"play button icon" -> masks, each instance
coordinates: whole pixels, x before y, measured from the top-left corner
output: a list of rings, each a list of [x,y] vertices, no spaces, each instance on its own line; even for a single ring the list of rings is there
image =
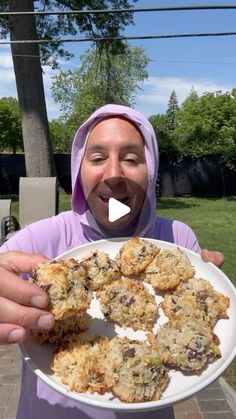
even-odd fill
[[[109,222],[113,222],[119,219],[127,214],[131,212],[131,208],[119,201],[114,198],[109,198],[108,203],[108,218]]]
[[[87,223],[91,228],[104,234],[106,238],[111,238],[124,237],[130,235],[130,231],[135,232],[135,235],[142,235],[143,227],[144,229],[149,218],[151,207],[145,191],[141,185],[129,178],[122,176],[108,178],[96,184],[89,193],[86,200],[81,202],[81,207],[78,207],[78,213],[82,214],[86,207],[86,214]]]

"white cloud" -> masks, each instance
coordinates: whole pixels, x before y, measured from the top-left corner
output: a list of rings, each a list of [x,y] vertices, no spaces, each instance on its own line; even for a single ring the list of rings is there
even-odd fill
[[[143,85],[142,92],[137,95],[136,100],[136,107],[148,117],[152,114],[165,112],[167,107],[170,96],[173,90],[176,92],[179,105],[183,102],[190,93],[192,88],[200,95],[206,92],[211,92],[220,91],[224,92],[232,90],[233,85],[219,83],[213,80],[205,79],[194,79],[182,77],[150,77]]]
[[[222,84],[214,80],[199,78],[198,79],[183,77],[157,77],[151,76],[147,81],[143,83],[142,89],[137,95],[135,100],[137,109],[148,117],[153,114],[166,112],[166,110],[169,98],[174,89],[176,93],[180,105],[188,95],[193,87],[201,96],[204,92],[212,92],[220,90],[224,92],[229,91],[235,86],[228,84]],[[9,50],[5,49],[0,50],[0,97],[17,97],[15,79],[11,54]],[[44,73],[43,77],[48,116],[49,120],[60,117],[60,105],[55,103],[51,95],[50,89],[52,82],[52,77],[56,75],[59,70],[52,70],[48,65],[43,68]],[[59,63],[67,68],[68,62],[62,61]]]
[[[12,60],[12,56],[6,53],[5,54],[1,54],[1,66],[3,69],[8,68],[6,69],[12,68],[13,65]]]
[[[45,66],[43,69],[44,75],[43,73],[43,78],[45,94],[47,111],[48,116],[49,120],[58,118],[60,115],[60,105],[56,103],[55,102],[52,97],[51,93],[52,77],[56,75],[57,74],[59,70],[52,70],[50,66]]]
[[[16,97],[16,90],[15,79],[11,54],[9,52],[5,46],[4,48],[0,50],[0,97],[10,97],[8,96]]]
[[[17,97],[17,93],[12,58],[10,52],[5,51],[1,53],[0,62],[0,97]],[[52,82],[52,76],[56,74],[56,71],[54,71],[49,67],[45,66],[43,69],[44,75],[43,73],[44,86],[46,101],[47,111],[49,120],[59,117],[60,113],[60,106],[54,102],[52,98],[50,89]]]

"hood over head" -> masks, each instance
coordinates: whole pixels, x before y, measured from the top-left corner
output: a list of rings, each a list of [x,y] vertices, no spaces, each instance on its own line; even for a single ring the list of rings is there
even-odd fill
[[[158,170],[159,158],[157,140],[152,126],[146,117],[134,109],[125,106],[109,104],[102,107],[97,110],[80,126],[75,135],[72,147],[71,160],[72,192],[72,210],[74,211],[78,227],[82,242],[97,240],[104,238],[109,238],[100,228],[93,216],[88,206],[84,196],[82,186],[80,182],[80,171],[82,160],[84,155],[88,136],[93,127],[101,120],[110,116],[120,116],[129,120],[137,126],[143,137],[145,149],[145,155],[148,171],[148,183],[145,198],[135,230],[131,234],[143,237],[152,237],[155,229],[156,213],[156,200],[155,189]],[[114,235],[119,236],[119,231]],[[126,236],[130,236],[128,230]],[[148,220],[147,213],[149,214]]]

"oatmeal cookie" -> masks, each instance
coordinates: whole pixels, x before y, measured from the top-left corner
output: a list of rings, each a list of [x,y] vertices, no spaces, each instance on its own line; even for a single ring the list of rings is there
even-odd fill
[[[153,287],[162,290],[166,290],[174,288],[182,281],[186,280],[193,277],[195,273],[195,271],[189,259],[180,249],[172,250],[166,250],[162,249],[155,257],[142,274],[142,279],[152,284]]]
[[[167,368],[162,364],[160,353],[155,349],[143,342],[139,341],[134,341],[124,338],[116,337],[109,341],[105,365],[105,382],[122,401],[129,402],[141,402],[159,399],[163,390],[167,383],[168,379]]]
[[[115,280],[120,278],[121,274],[115,261],[110,258],[108,254],[102,251],[95,250],[91,252],[86,256],[81,261],[86,264],[87,268],[88,276],[89,280],[91,280],[91,286],[93,290],[98,290]]]
[[[221,353],[219,347],[219,340],[207,323],[201,320],[180,318],[182,319],[172,319],[160,328],[156,336],[157,347],[161,352],[164,358],[164,362],[173,367],[178,367],[183,370],[189,371],[198,372],[204,367],[206,363],[221,357]]]
[[[121,248],[116,258],[117,263],[120,270],[123,274],[128,276],[138,274],[144,270],[149,264],[160,250],[156,245],[151,242],[147,240],[142,239],[138,237],[134,237],[124,243]]]
[[[98,292],[97,295],[103,313],[109,320],[122,326],[127,326],[131,327],[135,330],[141,329],[151,331],[153,326],[157,311],[157,305],[154,296],[148,292],[142,283],[129,278],[123,278],[123,279],[115,281],[103,290]]]
[[[224,319],[228,318],[227,313],[227,309],[229,306],[229,298],[218,292],[214,288],[207,280],[200,278],[194,278],[189,281],[181,283],[172,293],[169,293],[164,296],[164,301],[160,304],[165,314],[170,318],[178,316],[192,317],[196,319],[203,319],[213,328],[218,319]]]
[[[40,264],[36,267],[32,274],[31,282],[35,283],[47,292],[50,300],[48,309],[54,314],[56,320],[61,320],[73,316],[81,316],[89,308],[92,297],[92,293],[89,286],[89,282],[87,278],[87,271],[86,266],[82,263],[78,263],[75,259],[71,258],[67,260],[51,261]]]
[[[88,313],[85,313],[81,316],[83,317],[71,316],[61,320],[55,320],[54,326],[48,330],[32,330],[31,334],[35,339],[38,343],[42,344],[49,343],[54,343],[58,345],[61,345],[70,340],[78,334],[83,331],[87,330],[90,326],[92,318]]]
[[[85,340],[83,334],[72,341],[67,348],[60,351],[55,355],[52,365],[52,368],[55,374],[60,378],[62,382],[68,386],[71,391],[83,392],[87,391],[91,393],[98,392],[99,394],[103,394],[108,390],[108,386],[105,384],[104,377],[104,360],[107,350],[107,339],[102,337],[92,338],[88,336]]]

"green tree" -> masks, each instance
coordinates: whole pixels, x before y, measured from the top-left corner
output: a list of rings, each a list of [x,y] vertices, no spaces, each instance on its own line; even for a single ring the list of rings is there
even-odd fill
[[[63,153],[69,153],[71,150],[71,146],[73,138],[75,133],[73,125],[72,128],[70,122],[65,121],[62,117],[58,119],[52,120],[49,124],[52,141],[53,150],[54,152]]]
[[[45,101],[41,65],[48,64],[55,68],[58,64],[58,57],[69,58],[70,54],[64,50],[62,43],[54,43],[40,44],[32,43],[12,44],[11,48],[19,102],[21,114],[22,126],[26,163],[27,176],[49,176],[54,173],[54,164]],[[114,14],[86,14],[47,16],[21,15],[12,15],[0,18],[0,35],[5,38],[9,32],[11,41],[44,39],[49,40],[69,35],[73,36],[80,32],[95,38],[107,36],[112,37],[119,35],[126,25],[132,23],[132,13],[125,12]],[[95,0],[67,0],[42,0],[38,1],[30,0],[0,0],[0,11],[5,12],[34,12],[34,4],[40,9],[45,11],[52,10],[60,10],[64,11],[79,10],[87,11],[96,9],[123,8],[130,8],[130,0],[103,0],[99,2]],[[122,41],[112,42],[112,48],[110,42],[104,41],[99,43],[100,49],[108,51],[113,54],[123,46]],[[137,1],[132,0],[131,4]]]
[[[166,115],[166,127],[168,132],[174,131],[174,130],[176,126],[176,114],[179,108],[177,96],[175,91],[173,90],[170,97],[168,104]]]
[[[220,91],[204,93],[202,96],[198,96],[194,89],[182,104],[176,115],[176,127],[173,133],[174,140],[179,154],[179,159],[185,156],[197,157],[213,153],[221,154],[223,160],[231,168],[236,167],[235,153],[236,141],[236,101],[235,89],[230,92],[224,93]]]
[[[219,153],[226,165],[232,169],[236,169],[236,88],[229,92],[223,93],[220,91],[204,93],[201,97],[193,88],[189,95],[183,103],[176,113],[175,118],[176,127],[171,131],[167,130],[167,124],[166,122],[167,114],[161,115],[154,115],[150,117],[150,121],[153,125],[158,139],[160,151],[166,155],[172,162],[180,162],[183,157],[197,157],[213,153]]]
[[[176,116],[177,120],[177,125],[175,131],[176,137],[182,148],[183,155],[187,155],[197,156],[212,153],[222,153],[224,149],[231,145],[235,142],[236,101],[234,97],[230,92],[224,93],[220,92],[206,93],[199,97],[193,92],[189,96],[183,103]]]
[[[23,148],[22,133],[20,117],[18,101],[14,98],[10,97],[4,97],[0,99],[0,152],[7,151],[11,150],[14,154],[18,149],[22,150]]]
[[[175,140],[173,133],[168,131],[167,128],[166,118],[166,114],[157,114],[149,117],[149,121],[150,121],[154,129],[158,143],[159,149],[161,155],[164,154],[170,161],[175,162],[179,154],[178,149],[178,144]]]
[[[54,79],[52,86],[52,94],[55,100],[60,103],[65,118],[69,118],[70,122],[76,128],[98,107],[108,103],[115,103],[130,106],[134,105],[135,94],[144,80],[148,78],[148,74],[146,68],[149,60],[143,48],[133,47],[126,45],[122,52],[111,57],[105,50],[101,51],[94,47],[86,51],[81,58],[81,66],[77,69],[73,71],[60,72]]]

